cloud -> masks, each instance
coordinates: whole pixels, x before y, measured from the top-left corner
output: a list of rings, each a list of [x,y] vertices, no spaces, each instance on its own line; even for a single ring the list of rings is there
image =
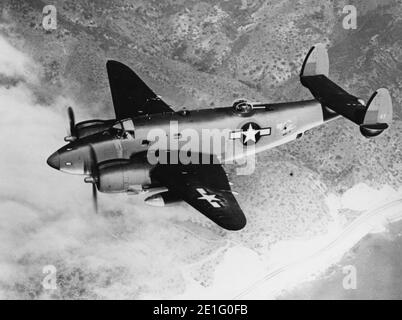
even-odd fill
[[[34,64],[30,58],[26,55],[10,45],[3,37],[0,37],[0,49],[1,47],[0,56],[0,74],[7,77],[22,78],[32,81],[36,78],[35,72],[38,68],[38,66]]]
[[[46,161],[47,156],[61,146],[66,126],[65,105],[75,103],[67,97],[55,94],[50,105],[40,104],[35,88],[40,82],[40,74],[31,71],[41,69],[32,59],[10,45],[5,39],[0,37],[0,76],[19,80],[12,85],[0,86],[0,144],[2,148],[0,155],[0,298],[137,298],[145,294],[154,297],[168,296],[183,289],[180,269],[187,251],[185,247],[181,255],[176,249],[182,249],[177,238],[183,237],[184,231],[177,231],[177,221],[188,219],[188,211],[185,207],[164,211],[146,207],[138,198],[130,198],[125,195],[107,196],[100,195],[100,203],[103,209],[102,214],[94,215],[90,201],[91,189],[80,177],[63,174],[48,167]],[[57,269],[58,290],[49,292],[43,289],[41,284],[45,276],[42,272],[45,265],[54,265]]]

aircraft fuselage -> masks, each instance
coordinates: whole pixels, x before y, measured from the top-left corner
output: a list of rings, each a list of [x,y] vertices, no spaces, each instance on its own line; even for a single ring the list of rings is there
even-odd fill
[[[98,163],[120,159],[132,159],[136,154],[147,152],[156,140],[154,136],[159,136],[158,143],[163,147],[164,138],[169,150],[180,150],[185,146],[193,152],[201,152],[206,139],[212,139],[209,143],[213,154],[217,156],[223,163],[249,155],[261,152],[301,137],[305,131],[320,125],[325,121],[321,104],[314,100],[297,102],[273,104],[254,104],[253,109],[246,112],[239,112],[232,107],[173,112],[142,116],[121,121],[106,120],[111,126],[107,129],[101,126],[101,131],[71,142],[60,149],[49,158],[49,163],[61,171],[74,174],[86,175],[88,171],[85,164],[91,145],[95,151]],[[228,151],[228,145],[234,146],[238,152]],[[218,134],[220,139],[217,147],[213,140]],[[127,122],[131,122],[132,130],[126,131]]]

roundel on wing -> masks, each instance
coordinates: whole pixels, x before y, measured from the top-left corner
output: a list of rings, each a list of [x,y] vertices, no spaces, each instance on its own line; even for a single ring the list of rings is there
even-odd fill
[[[249,122],[242,126],[241,129],[243,134],[242,141],[244,145],[250,145],[255,144],[260,140],[261,136],[260,132],[261,128],[259,125],[253,122]]]

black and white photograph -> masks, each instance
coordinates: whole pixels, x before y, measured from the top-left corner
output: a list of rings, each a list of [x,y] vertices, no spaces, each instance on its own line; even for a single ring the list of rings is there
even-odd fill
[[[401,300],[402,292],[402,0],[0,0],[0,300],[109,300],[154,301],[146,317],[207,318],[219,315],[247,317],[250,300]]]

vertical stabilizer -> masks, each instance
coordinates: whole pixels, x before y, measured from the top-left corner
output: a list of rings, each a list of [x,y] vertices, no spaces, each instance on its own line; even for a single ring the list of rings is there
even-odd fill
[[[328,77],[329,73],[329,59],[327,51],[323,44],[317,44],[311,48],[307,56],[304,61],[300,77],[307,76],[323,75]]]

